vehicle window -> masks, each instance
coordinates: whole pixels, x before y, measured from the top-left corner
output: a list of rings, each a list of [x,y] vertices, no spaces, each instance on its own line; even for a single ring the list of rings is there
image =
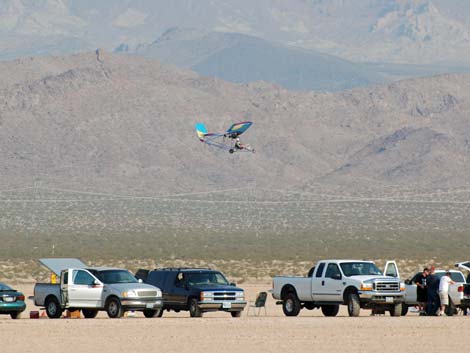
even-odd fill
[[[66,284],[68,284],[68,270],[67,272],[63,272],[64,279],[63,283]]]
[[[346,262],[340,264],[342,270],[345,276],[350,277],[350,276],[369,275],[382,275],[382,272],[377,267],[374,263],[368,262]]]
[[[462,273],[456,272],[451,272],[451,279],[455,282],[465,282],[465,279]],[[438,279],[442,278],[445,274],[445,272],[436,272],[435,274]]]
[[[138,281],[129,271],[125,270],[104,270],[100,271],[95,271],[93,272],[102,282],[106,284],[127,283],[138,283]]]
[[[331,264],[328,264],[325,276],[325,278],[332,278],[336,275],[340,274],[340,272],[339,267],[335,264],[329,263]]]
[[[325,265],[325,263],[320,263],[318,267],[318,269],[316,273],[315,277],[319,278],[322,277]]]
[[[95,280],[88,272],[80,270],[74,272],[73,283],[79,285],[93,285]]]
[[[13,289],[11,288],[5,284],[4,283],[0,283],[0,291],[9,291]]]
[[[178,287],[183,287],[184,285],[185,278],[184,273],[181,272],[177,274],[175,281],[175,286]]]
[[[166,273],[161,271],[156,271],[154,272],[150,272],[148,278],[147,277],[147,282],[152,284],[158,287],[162,287],[164,283]]]
[[[188,280],[187,280],[189,285],[202,285],[206,284],[217,285],[229,285],[228,281],[225,278],[221,273],[217,272],[204,272],[200,273],[191,273],[187,274]]]
[[[387,267],[385,275],[391,277],[398,277],[398,273],[396,265],[394,263],[390,263]]]

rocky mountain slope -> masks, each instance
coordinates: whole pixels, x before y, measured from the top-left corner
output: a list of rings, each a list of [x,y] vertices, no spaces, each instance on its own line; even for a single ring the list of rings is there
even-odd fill
[[[147,59],[100,52],[66,57],[23,59],[0,63],[0,137],[2,189],[39,184],[59,188],[146,196],[230,189],[252,186],[272,190],[309,187],[317,184],[348,189],[358,187],[371,188],[378,185],[429,188],[464,187],[469,185],[470,125],[470,75],[446,75],[348,91],[334,94],[296,93],[262,82],[238,85],[204,77]],[[257,154],[230,154],[208,148],[197,140],[193,127],[195,122],[204,121],[211,130],[223,130],[233,122],[250,119],[255,124],[242,138],[256,148]]]

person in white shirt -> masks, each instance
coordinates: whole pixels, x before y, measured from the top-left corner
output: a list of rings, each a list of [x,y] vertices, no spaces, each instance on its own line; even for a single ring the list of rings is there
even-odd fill
[[[441,304],[440,308],[440,312],[439,315],[442,315],[449,304],[449,296],[448,298],[449,288],[450,284],[455,284],[455,283],[451,278],[451,274],[448,270],[443,277],[441,277],[439,285],[439,295]]]

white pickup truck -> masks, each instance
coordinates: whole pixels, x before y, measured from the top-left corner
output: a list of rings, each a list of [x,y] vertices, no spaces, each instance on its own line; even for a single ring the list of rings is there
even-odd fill
[[[372,261],[352,260],[323,260],[310,270],[308,277],[294,277],[278,276],[273,278],[273,298],[279,300],[282,305],[283,311],[286,316],[297,316],[302,308],[312,310],[320,307],[324,316],[336,316],[339,310],[339,305],[347,303],[349,316],[358,316],[361,308],[367,309],[388,310],[392,316],[401,316],[405,285],[399,280],[398,269],[395,262],[388,262],[384,272],[380,271]]]
[[[158,311],[162,309],[163,300],[161,290],[154,286],[142,283],[138,280],[127,270],[115,268],[94,268],[88,267],[77,259],[42,259],[39,261],[60,277],[60,284],[48,283],[37,283],[34,288],[34,301],[36,306],[45,307],[48,318],[59,318],[65,309],[70,311],[81,310],[85,318],[95,318],[99,310],[105,310],[110,318],[120,318],[125,311],[134,310],[143,312],[146,317],[158,316]]]

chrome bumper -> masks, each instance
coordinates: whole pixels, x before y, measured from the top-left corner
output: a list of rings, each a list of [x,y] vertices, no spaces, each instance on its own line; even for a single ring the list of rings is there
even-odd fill
[[[246,301],[199,301],[198,304],[199,308],[205,311],[240,311],[244,309],[247,303]]]
[[[123,308],[130,310],[158,309],[163,307],[163,301],[161,298],[157,299],[153,299],[131,298],[122,298],[121,301]]]
[[[404,302],[405,297],[403,292],[387,292],[365,291],[359,291],[359,297],[361,301],[374,303],[381,304],[391,304],[400,303]],[[391,298],[393,299],[386,299]]]

